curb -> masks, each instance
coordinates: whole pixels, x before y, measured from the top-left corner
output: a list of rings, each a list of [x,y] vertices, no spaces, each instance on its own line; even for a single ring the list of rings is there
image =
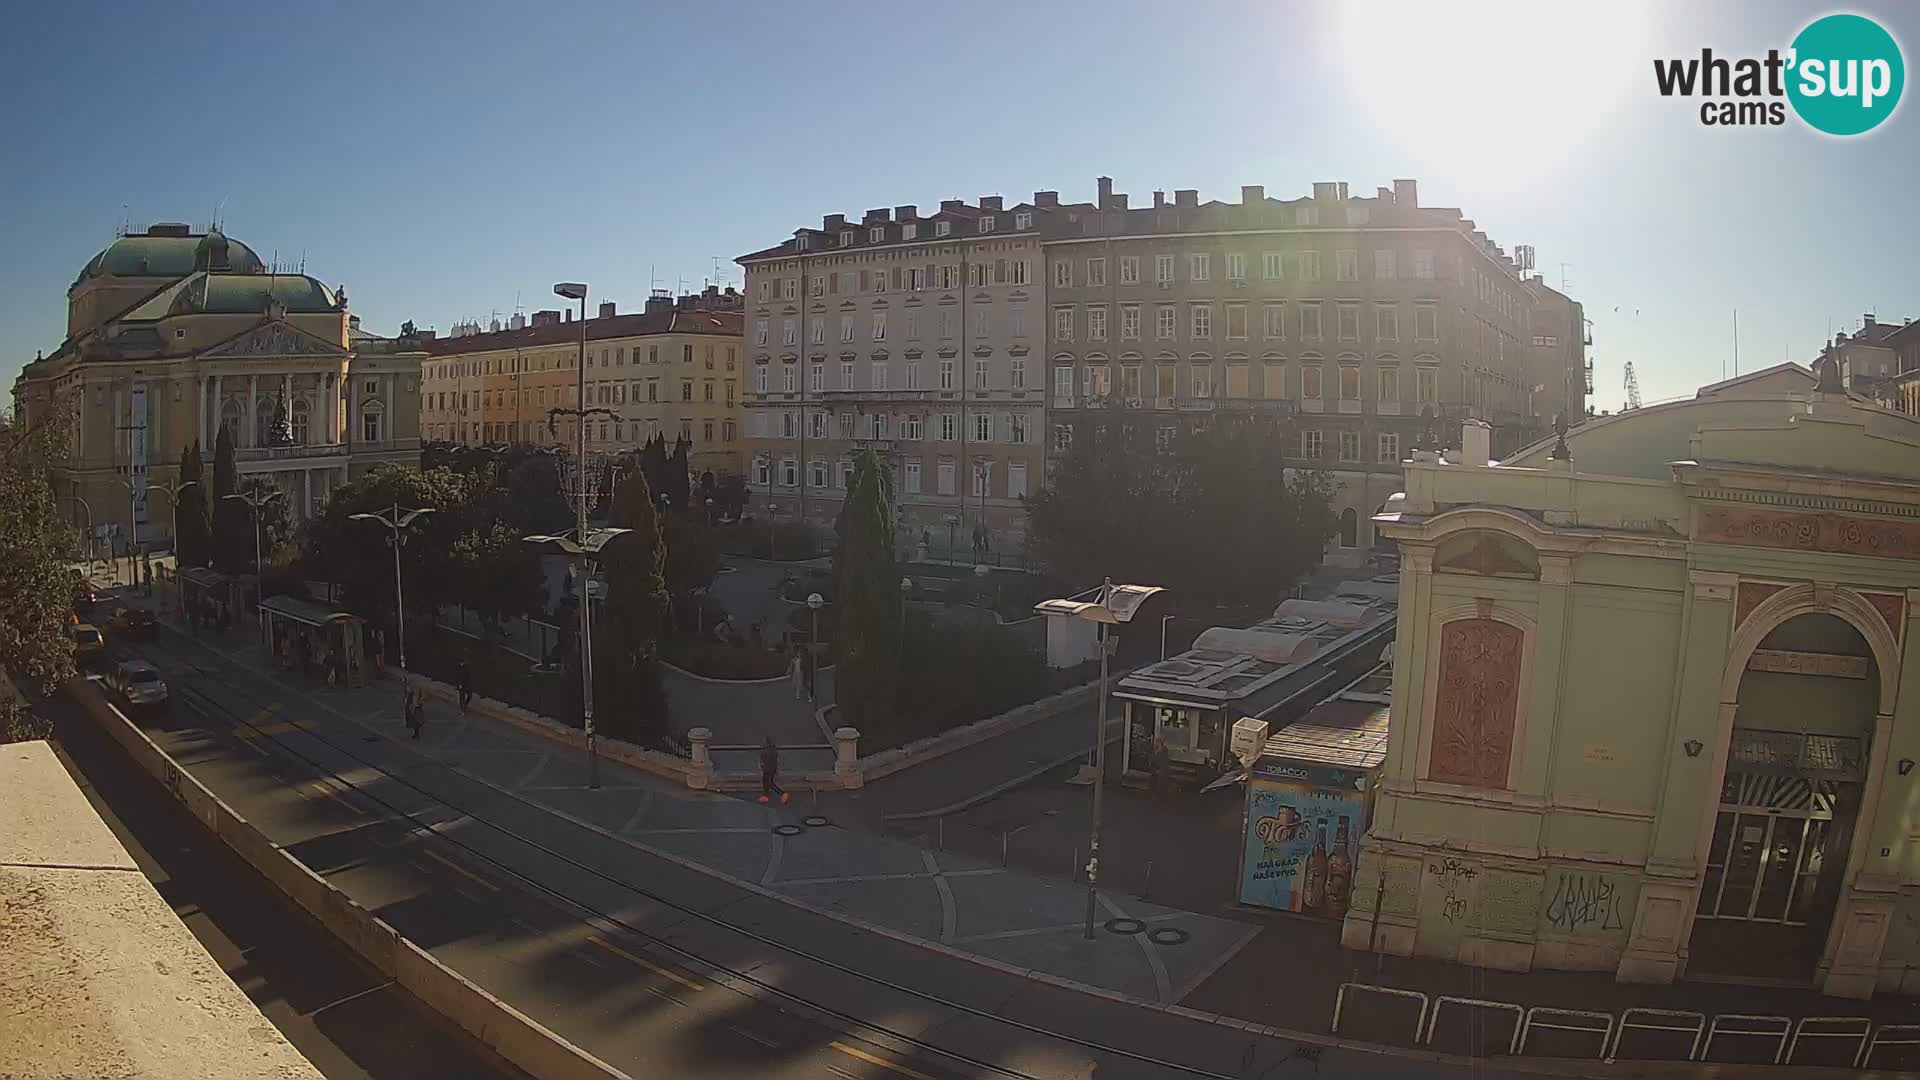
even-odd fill
[[[990,800],[1007,791],[1025,784],[1088,753],[1088,748],[1082,748],[1020,775],[955,802],[932,809],[885,815],[880,819],[884,822],[909,821],[938,817],[963,811]],[[1118,736],[1124,734],[1124,720],[1114,721],[1108,723],[1108,742],[1116,741]]]

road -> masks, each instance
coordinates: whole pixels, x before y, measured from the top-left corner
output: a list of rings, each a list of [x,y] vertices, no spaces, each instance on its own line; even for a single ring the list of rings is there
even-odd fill
[[[90,723],[77,719],[71,702],[62,696],[44,706],[57,721],[57,753],[95,809],[168,904],[218,964],[263,1013],[329,1080],[460,1080],[525,1080],[525,1074],[500,1060],[369,967],[338,940],[290,903],[216,838]]]

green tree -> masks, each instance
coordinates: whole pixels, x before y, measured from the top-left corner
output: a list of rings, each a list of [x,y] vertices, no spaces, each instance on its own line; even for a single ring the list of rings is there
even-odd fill
[[[665,492],[668,488],[668,455],[663,435],[656,432],[643,446],[639,456],[638,465],[647,482],[650,491],[657,493]]]
[[[883,728],[894,720],[900,653],[899,571],[893,546],[893,497],[889,472],[872,450],[855,456],[851,485],[836,526],[839,541],[833,556],[833,588],[839,652],[835,678],[836,700],[843,722],[884,738]]]
[[[502,521],[490,526],[463,534],[449,551],[457,594],[462,604],[490,621],[537,611],[543,579],[536,549],[525,541],[522,531]]]
[[[240,500],[225,497],[239,491],[239,481],[233,441],[229,429],[222,425],[216,440],[212,489],[208,498],[211,514],[211,561],[215,568],[225,573],[239,574],[252,572],[254,557],[253,527],[249,510]]]
[[[446,467],[422,471],[381,463],[359,479],[333,492],[320,515],[308,524],[303,546],[304,561],[311,576],[343,585],[342,604],[349,610],[367,617],[390,617],[394,607],[393,565],[387,530],[376,523],[352,519],[352,514],[387,512],[396,504],[405,509],[428,508],[436,511],[417,519],[407,530],[408,540],[402,550],[403,591],[411,612],[429,611],[456,598],[457,576],[446,554],[466,531],[463,515],[468,489],[464,478]]]
[[[673,604],[691,606],[693,592],[711,584],[721,566],[719,546],[713,530],[706,524],[703,510],[699,513],[692,512],[668,514],[663,529],[665,548],[664,580]]]
[[[277,552],[292,540],[293,534],[288,499],[281,492],[278,497],[265,499],[258,507],[259,553],[263,562],[272,562]],[[241,510],[246,526],[246,549],[245,572],[252,572],[254,565],[254,531],[256,526],[254,508],[241,500],[230,501]],[[264,477],[254,476],[241,481],[239,488],[240,494],[257,498],[280,491],[275,485]]]
[[[691,485],[689,458],[691,440],[682,436],[676,440],[672,453],[667,458],[662,488],[655,489],[664,494],[669,505],[676,511],[684,511],[690,509]]]
[[[644,744],[661,744],[667,733],[667,708],[657,661],[657,644],[671,606],[665,583],[666,549],[655,502],[643,471],[629,471],[615,490],[608,512],[609,526],[631,530],[607,543],[599,560],[607,582],[606,623],[609,632],[595,640],[596,723],[608,733]]]
[[[0,561],[0,666],[19,680],[47,689],[73,675],[73,645],[65,629],[72,601],[73,580],[66,560],[75,543],[72,531],[61,518],[44,462],[50,459],[54,437],[49,430],[0,430],[0,537],[5,537],[7,557]]]
[[[1165,457],[1156,452],[1153,433],[1143,423],[1118,409],[1095,410],[1073,424],[1071,446],[1045,488],[1025,500],[1028,512],[1028,550],[1031,557],[1074,588],[1092,587],[1110,574],[1117,581],[1154,581],[1167,564],[1168,534],[1181,528],[1167,511],[1171,485]],[[1196,551],[1190,550],[1174,557],[1192,558]]]
[[[504,511],[505,519],[526,535],[550,535],[569,529],[574,515],[560,489],[558,472],[552,455],[527,454],[512,467],[507,480],[507,496]]]
[[[211,562],[210,545],[210,523],[208,519],[207,485],[199,441],[195,441],[183,449],[176,480],[183,484],[193,480],[195,485],[178,492],[174,516],[177,523],[176,558],[182,567],[205,567]]]

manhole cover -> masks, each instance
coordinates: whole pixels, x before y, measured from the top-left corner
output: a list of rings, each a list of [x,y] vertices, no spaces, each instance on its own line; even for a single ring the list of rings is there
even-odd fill
[[[819,815],[811,815],[802,819],[804,825],[811,827],[822,827],[830,825],[831,821],[828,817]]]
[[[794,836],[803,832],[802,826],[791,824],[781,824],[773,827],[772,831],[777,835],[784,836]]]
[[[1104,924],[1104,928],[1111,933],[1125,935],[1132,935],[1140,933],[1146,928],[1144,922],[1138,919],[1123,917],[1117,917],[1107,920]]]
[[[1190,933],[1177,927],[1162,927],[1155,929],[1148,934],[1149,940],[1156,944],[1169,946],[1183,944],[1190,940]]]

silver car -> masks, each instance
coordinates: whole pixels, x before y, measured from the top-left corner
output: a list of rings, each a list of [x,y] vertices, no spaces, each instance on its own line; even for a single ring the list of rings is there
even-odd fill
[[[168,701],[168,689],[156,667],[142,660],[128,660],[116,666],[109,685],[131,706],[163,706]]]

